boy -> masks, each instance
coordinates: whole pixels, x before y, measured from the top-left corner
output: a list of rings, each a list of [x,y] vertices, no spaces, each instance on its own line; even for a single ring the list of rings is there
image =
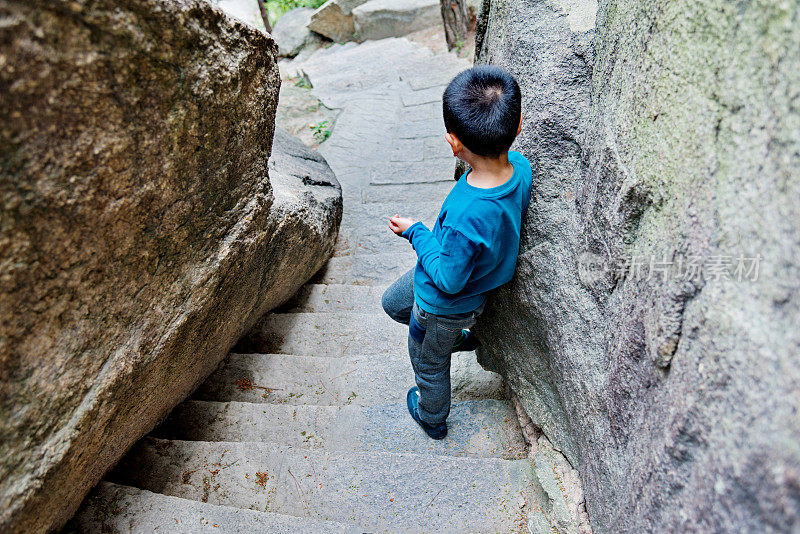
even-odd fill
[[[450,363],[452,351],[473,350],[478,344],[469,329],[483,309],[487,292],[509,281],[515,271],[522,221],[530,201],[532,177],[530,163],[520,154],[508,150],[521,129],[521,96],[519,86],[511,75],[499,67],[481,66],[462,72],[451,81],[443,94],[443,111],[447,140],[455,156],[470,164],[471,170],[462,175],[445,200],[432,231],[419,222],[395,214],[388,223],[392,232],[409,240],[418,256],[416,267],[404,275],[385,291],[382,300],[384,309],[394,320],[409,325],[408,347],[417,385],[408,391],[407,404],[411,416],[432,439],[443,439],[447,433],[446,421],[450,408]]]

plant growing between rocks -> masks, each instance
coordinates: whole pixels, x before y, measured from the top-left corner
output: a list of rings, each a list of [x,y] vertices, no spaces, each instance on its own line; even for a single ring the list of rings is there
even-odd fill
[[[258,4],[263,19],[268,32],[270,32],[276,21],[286,12],[294,9],[306,7],[316,9],[326,2],[323,0],[255,0]]]
[[[464,4],[464,0],[440,0],[440,5],[441,13],[444,25],[446,41],[449,50],[457,49],[459,54],[464,45],[469,27],[469,18]]]
[[[323,121],[318,124],[314,124],[310,125],[312,131],[315,139],[319,144],[325,141],[329,138],[331,134],[330,125],[329,121]]]

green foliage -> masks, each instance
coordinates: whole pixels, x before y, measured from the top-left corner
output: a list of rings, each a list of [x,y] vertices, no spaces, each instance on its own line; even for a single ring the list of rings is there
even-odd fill
[[[456,53],[457,55],[462,56],[462,52],[464,51],[466,44],[460,35],[456,37],[456,41],[455,45]]]
[[[314,124],[310,125],[315,139],[318,143],[322,143],[329,138],[331,134],[330,125],[329,121],[325,120],[315,125]]]
[[[306,76],[300,76],[294,84],[295,86],[306,89],[312,89],[312,85]]]
[[[302,7],[319,8],[326,0],[266,0],[265,4],[270,16],[270,20],[273,25],[284,13],[295,8]]]
[[[453,47],[450,51],[455,53],[459,57],[465,58],[469,58],[473,50],[474,46],[470,46],[471,43],[467,41],[460,36],[458,36]]]

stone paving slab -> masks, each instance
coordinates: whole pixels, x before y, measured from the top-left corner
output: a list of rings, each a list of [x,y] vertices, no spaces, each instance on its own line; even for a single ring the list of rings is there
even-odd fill
[[[315,91],[324,102],[326,98],[340,98],[347,92],[382,86],[388,83],[400,81],[399,67],[433,55],[429,50],[418,46],[404,38],[374,41],[350,49],[340,50],[322,55],[315,55],[297,67],[310,78]],[[393,61],[387,61],[386,57],[391,57]]]
[[[431,440],[408,415],[406,405],[393,398],[391,403],[368,406],[350,405],[336,406],[314,405],[293,405],[192,400],[182,403],[151,435],[158,438],[200,441],[262,441],[302,448],[361,453],[372,451],[515,459],[526,457],[525,443],[519,431],[515,411],[505,401],[491,400],[467,401],[453,404],[448,421],[448,439],[439,441]]]
[[[441,204],[452,189],[455,182],[452,180],[445,182],[424,183],[416,184],[411,188],[402,184],[382,184],[361,190],[361,203],[378,203],[399,201],[397,199],[405,199],[410,205],[416,202],[425,201],[425,200]]]
[[[401,94],[401,99],[404,106],[412,106],[429,103],[440,102],[446,85],[438,85],[429,88],[417,90],[410,89],[404,90]]]
[[[411,122],[400,123],[397,127],[397,137],[400,139],[419,139],[429,137],[438,137],[440,141],[443,145],[447,146],[444,138],[446,131],[443,119],[437,117],[434,118]],[[449,161],[451,166],[455,166],[455,159],[451,157]]]
[[[405,198],[401,197],[386,202],[359,204],[350,205],[348,210],[343,216],[342,224],[347,228],[369,226],[381,231],[388,241],[399,239],[388,227],[388,217],[397,212],[417,220],[421,220],[427,224],[436,220],[441,208],[441,203],[433,201],[406,203]]]
[[[280,88],[279,103],[276,115],[276,122],[285,130],[299,139],[308,146],[315,146],[320,142],[314,135],[314,131],[310,126],[321,124],[325,122],[329,125],[334,125],[337,114],[334,110],[329,109],[313,96],[309,89],[298,86],[291,82],[283,82]]]
[[[471,67],[470,62],[464,58],[457,57],[450,54],[438,54],[432,58],[410,61],[399,68],[400,78],[407,83],[411,89],[416,91],[438,86],[446,86],[458,73]]]
[[[411,254],[413,249],[407,240],[394,234],[388,227],[388,218],[395,213],[423,222],[428,228],[432,229],[440,210],[441,204],[433,202],[407,204],[402,197],[395,202],[387,203],[374,203],[355,205],[346,211],[341,225],[336,248],[336,255],[341,256],[352,254],[375,253],[391,253]]]
[[[423,104],[403,107],[400,111],[399,119],[403,122],[413,122],[433,119],[437,119],[443,122],[442,113],[442,106],[440,102],[431,102]]]
[[[375,313],[383,313],[381,306],[381,297],[387,286],[368,286],[325,284],[307,284],[280,310],[284,313],[291,313],[304,312],[308,313],[319,312],[339,312],[346,311],[363,313],[369,310],[375,310]]]
[[[337,284],[378,285],[387,285],[392,283],[403,274],[415,266],[417,257],[410,248],[408,252],[389,252],[354,254],[332,258],[312,280],[313,283]]]
[[[370,232],[370,229],[361,229],[345,228],[340,231],[334,254],[339,257],[377,253],[385,253],[408,254],[410,250],[410,244],[402,238],[396,238],[387,242],[381,231],[377,232]],[[391,283],[394,279],[387,279],[386,282]]]
[[[408,203],[402,197],[389,202],[373,202],[365,204],[353,205],[342,218],[342,227],[346,230],[355,229],[382,236],[384,243],[396,242],[405,243],[407,250],[411,252],[411,245],[404,239],[399,237],[389,229],[389,217],[397,213],[415,220],[424,222],[428,227],[435,222],[441,208],[441,202],[420,202]]]
[[[333,312],[310,313],[274,314],[268,317],[258,329],[258,335],[263,341],[260,351],[266,353],[301,354],[317,356],[343,356],[369,353],[378,355],[393,352],[406,352],[407,326],[390,320],[385,315],[370,313]]]
[[[423,161],[424,157],[424,140],[411,136],[412,138],[397,140],[389,153],[388,161],[407,162]]]
[[[423,142],[423,152],[425,160],[447,159],[451,159],[454,161],[452,154],[452,149],[448,143],[444,139],[441,135],[419,139]],[[450,174],[451,181],[453,177],[453,171]]]
[[[425,161],[405,163],[391,162],[382,163],[372,167],[370,183],[375,185],[388,184],[404,184],[408,185],[421,183],[440,182],[452,182],[455,168],[454,160],[450,157]]]
[[[92,492],[79,513],[69,525],[76,531],[83,533],[112,532],[138,534],[157,532],[219,534],[251,534],[257,532],[266,532],[278,534],[306,534],[310,532],[335,534],[360,534],[364,532],[363,527],[261,511],[210,504],[203,502],[170,496],[108,482],[101,482]]]
[[[238,442],[202,442],[163,440],[148,437],[139,442],[111,475],[114,481],[169,495],[213,504],[266,511],[324,520],[357,523],[374,532],[421,532],[425,531],[487,533],[516,531],[522,519],[524,501],[533,477],[530,461],[377,452],[348,453],[302,449],[268,443]]]
[[[405,394],[413,382],[413,374],[405,347],[398,344],[398,350],[389,353],[334,357],[280,354],[230,354],[222,364],[191,397],[197,400],[232,401],[297,405],[341,405],[346,404],[364,406],[392,402],[404,405]],[[451,362],[451,393],[453,401],[491,399],[504,399],[502,378],[498,375],[482,369],[471,351],[453,354]]]

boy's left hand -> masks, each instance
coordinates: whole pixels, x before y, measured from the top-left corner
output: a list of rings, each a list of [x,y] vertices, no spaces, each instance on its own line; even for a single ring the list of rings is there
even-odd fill
[[[395,234],[399,235],[401,234],[416,222],[412,219],[404,217],[400,217],[398,213],[393,216],[389,218],[389,227]]]

